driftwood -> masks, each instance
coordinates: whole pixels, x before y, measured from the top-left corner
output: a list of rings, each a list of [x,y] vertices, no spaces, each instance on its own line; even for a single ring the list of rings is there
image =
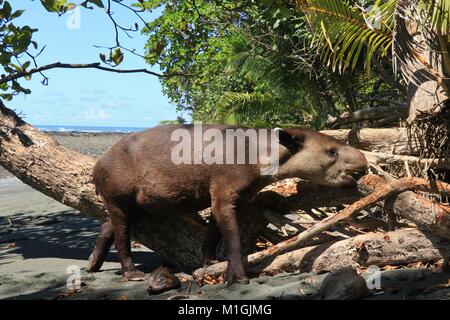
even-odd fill
[[[391,198],[390,202],[391,209],[395,215],[402,217],[414,223],[421,229],[428,231],[445,239],[450,239],[450,207],[438,203],[434,201],[429,200],[422,196],[410,191],[406,191]],[[373,175],[369,175],[363,178],[365,186],[375,189],[386,184],[386,180],[380,177]],[[433,192],[449,196],[450,185],[442,182],[436,182],[435,186],[431,186]],[[425,186],[429,183],[425,179],[417,178],[406,178],[412,179]],[[441,190],[438,193],[436,189]]]
[[[391,122],[394,114],[395,115],[394,119],[406,118],[408,113],[409,108],[405,105],[397,105],[393,106],[389,106],[371,107],[353,112],[346,112],[342,113],[339,117],[330,117],[327,121],[326,125],[330,128],[337,128],[342,125],[354,123],[363,121],[372,120],[370,121],[389,119]]]
[[[419,155],[419,149],[415,141],[409,138],[407,128],[381,128],[377,129],[367,128],[362,129],[340,130],[324,130],[320,132],[331,136],[342,142],[348,143],[353,146],[362,150],[376,152],[401,155]]]
[[[247,257],[246,263],[250,267],[268,259],[271,259],[285,252],[296,248],[308,241],[314,236],[334,226],[343,221],[350,219],[362,210],[367,208],[376,203],[408,190],[416,190],[438,192],[445,194],[450,194],[450,185],[445,183],[439,182],[431,183],[423,179],[417,178],[405,178],[386,183],[383,179],[373,175],[369,175],[364,178],[364,183],[370,187],[378,187],[378,190],[359,200],[341,211],[335,215],[320,222],[301,233],[289,239],[279,243],[266,249],[252,254]],[[433,232],[437,235],[450,240],[450,209],[438,205],[439,213],[432,218],[416,211],[412,213],[401,211],[406,218],[414,219],[413,222],[422,227]],[[223,262],[207,268],[206,274],[224,272],[226,268],[226,262]],[[198,277],[204,271],[196,271]],[[431,210],[435,212],[436,208],[432,206]],[[382,182],[384,185],[380,186]]]
[[[369,233],[336,242],[329,242],[324,244],[302,248],[276,256],[271,257],[261,263],[248,267],[248,272],[253,275],[267,274],[272,275],[283,272],[332,272],[346,267],[361,268],[372,266],[403,265],[419,261],[426,262],[435,262],[450,256],[450,242],[416,229],[409,228],[390,232],[383,232]],[[194,273],[194,278],[201,279],[206,275],[216,278],[222,274],[226,265],[225,261],[205,268],[198,269]]]

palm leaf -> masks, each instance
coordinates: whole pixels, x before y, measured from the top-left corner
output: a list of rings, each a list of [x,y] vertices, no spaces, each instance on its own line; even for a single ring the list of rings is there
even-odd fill
[[[376,1],[375,5],[370,12],[364,12],[360,9],[351,5],[349,2],[340,0],[297,0],[298,8],[305,13],[314,33],[314,44],[319,50],[321,59],[329,65],[335,70],[342,72],[349,68],[354,69],[361,58],[362,49],[365,49],[365,67],[368,73],[370,70],[372,57],[378,52],[383,56],[387,55],[392,44],[392,32],[394,23],[394,19],[395,0],[389,0],[385,2]]]
[[[442,35],[447,35],[450,31],[450,0],[436,0],[434,1],[424,1],[429,13],[431,17],[431,22],[434,30]]]

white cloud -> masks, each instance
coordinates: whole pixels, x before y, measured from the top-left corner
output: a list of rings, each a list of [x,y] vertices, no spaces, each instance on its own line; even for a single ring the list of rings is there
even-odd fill
[[[104,103],[104,106],[108,108],[116,108],[120,107],[120,104],[118,102],[114,101],[108,101]]]
[[[102,109],[91,109],[86,112],[83,113],[83,118],[86,120],[97,120],[97,119],[101,120],[105,120],[111,118],[111,114],[110,114],[106,112]]]

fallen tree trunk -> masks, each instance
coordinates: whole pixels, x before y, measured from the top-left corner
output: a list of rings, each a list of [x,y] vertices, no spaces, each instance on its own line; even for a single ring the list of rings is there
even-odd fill
[[[390,204],[394,214],[415,223],[421,229],[428,231],[445,239],[450,239],[450,207],[442,205],[434,201],[431,201],[411,191],[407,191],[393,197]],[[375,190],[386,184],[386,180],[380,177],[373,175],[369,175],[363,178],[363,182],[366,186],[374,189]],[[449,194],[449,184],[441,183],[441,187],[442,194],[447,195]],[[422,182],[427,182],[423,179],[413,178],[417,181],[422,180]]]
[[[249,269],[252,274],[268,274],[272,275],[277,273],[298,271],[303,272],[312,272],[335,271],[345,267],[368,267],[373,265],[381,267],[388,265],[403,265],[419,261],[426,262],[435,262],[440,259],[444,259],[450,255],[450,242],[415,229],[403,229],[392,232],[386,232],[370,233],[332,243],[327,243],[320,245],[299,249],[276,257],[272,260],[255,266]]]
[[[411,140],[408,135],[407,128],[379,128],[375,129],[369,128],[365,128],[361,129],[354,129],[348,130],[344,129],[338,130],[324,130],[320,132],[331,136],[342,142],[347,143],[361,150],[385,153],[401,155],[419,155],[419,149],[415,141]]]
[[[331,117],[328,119],[326,124],[328,128],[337,128],[342,125],[364,121],[371,120],[371,121],[378,120],[389,119],[393,118],[393,114],[397,119],[406,118],[408,111],[408,105],[390,105],[392,106],[371,107],[353,112],[345,112],[337,117]]]
[[[49,136],[24,122],[11,110],[7,108],[0,101],[0,164],[22,181],[48,196],[89,216],[100,221],[108,220],[108,214],[99,198],[96,194],[91,179],[92,170],[96,160],[91,157],[66,149]],[[198,267],[201,261],[201,248],[206,230],[205,223],[200,216],[194,214],[183,216],[169,216],[162,221],[155,222],[147,219],[138,222],[133,229],[134,238],[147,246],[172,262],[188,270]],[[257,212],[250,210],[240,218],[244,250],[248,252],[254,245],[258,228],[266,226],[265,218]]]
[[[450,255],[450,241],[444,240],[416,229],[404,229],[392,232],[381,232],[364,234],[348,239],[299,249],[276,256],[248,268],[248,272],[253,275],[267,274],[272,275],[283,272],[331,272],[347,267],[368,267],[373,265],[381,267],[388,265],[403,265],[419,261],[426,262],[435,262],[440,259],[444,259]],[[223,273],[226,263],[220,263],[208,267],[199,269],[194,272],[194,278],[201,280],[205,276],[217,278]]]

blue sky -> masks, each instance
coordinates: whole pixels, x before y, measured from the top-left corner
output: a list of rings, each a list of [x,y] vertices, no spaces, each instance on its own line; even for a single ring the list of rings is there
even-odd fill
[[[25,120],[34,125],[66,125],[140,127],[151,127],[163,120],[176,119],[176,109],[161,92],[162,88],[158,78],[144,74],[118,74],[93,70],[68,70],[54,69],[46,72],[46,76],[50,78],[48,86],[43,86],[39,75],[35,74],[31,81],[20,81],[24,86],[33,90],[29,96],[20,95],[7,105],[25,114]],[[112,25],[103,9],[87,10],[83,8],[80,12],[80,28],[68,28],[68,25],[77,26],[71,22],[76,21],[69,15],[57,16],[59,15],[47,13],[38,0],[10,1],[14,9],[25,9],[25,12],[18,22],[39,29],[34,38],[41,46],[46,45],[46,49],[38,59],[40,65],[56,62],[75,63],[99,62],[99,53],[108,52],[104,49],[97,49],[92,45],[110,46],[114,45],[114,33]],[[138,32],[133,34],[133,39],[128,39],[125,35],[121,36],[122,44],[129,48],[134,48],[142,54],[146,38]],[[124,69],[139,68],[150,68],[142,59],[130,54],[126,54],[124,62],[119,67]],[[132,25],[138,20],[125,10],[117,9],[114,16],[125,25]],[[146,14],[147,19],[151,19],[152,15]],[[158,68],[151,69],[159,72]]]

